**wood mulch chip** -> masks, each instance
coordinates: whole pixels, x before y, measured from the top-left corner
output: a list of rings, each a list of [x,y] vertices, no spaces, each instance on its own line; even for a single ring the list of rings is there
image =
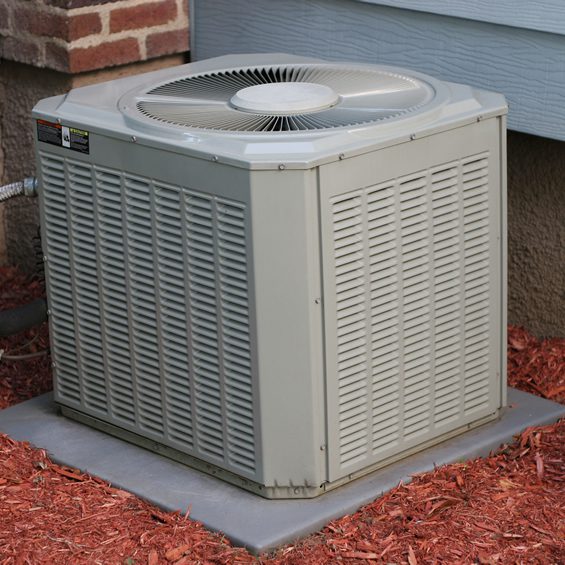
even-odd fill
[[[402,484],[354,514],[332,521],[322,531],[272,554],[255,558],[190,518],[190,508],[169,514],[95,477],[52,463],[44,451],[0,434],[0,565],[51,564],[205,564],[254,563],[284,565],[401,563],[411,565],[433,563],[519,564],[524,563],[550,564],[565,563],[565,421],[553,425],[527,429],[512,445],[504,446],[491,457],[445,466],[415,477],[409,484]],[[521,328],[509,327],[508,372],[510,385],[564,403],[565,339],[538,340]],[[49,390],[51,376],[48,356],[16,361],[0,360],[0,407],[5,407]],[[0,309],[16,306],[42,294],[41,284],[25,280],[15,269],[0,268]],[[43,327],[0,341],[0,348],[13,355],[37,352],[47,349],[47,329]]]

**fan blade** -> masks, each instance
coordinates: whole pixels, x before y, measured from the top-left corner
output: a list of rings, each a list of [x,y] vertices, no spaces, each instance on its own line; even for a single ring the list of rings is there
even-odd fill
[[[362,92],[352,95],[342,95],[341,104],[348,108],[361,108],[390,109],[396,111],[405,111],[421,105],[431,98],[431,94],[426,90],[421,88],[417,89],[408,89],[400,91],[388,92],[380,91]]]
[[[202,98],[184,97],[175,96],[146,94],[141,96],[136,97],[136,103],[145,103],[169,105],[182,105],[191,106],[195,105],[222,106],[227,104],[227,99],[225,102],[220,100],[214,100]]]

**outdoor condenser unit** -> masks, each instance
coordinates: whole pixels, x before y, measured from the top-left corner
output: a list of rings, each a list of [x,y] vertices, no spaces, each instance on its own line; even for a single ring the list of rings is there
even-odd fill
[[[224,57],[87,87],[41,101],[35,108],[43,242],[46,264],[56,399],[64,414],[177,459],[269,498],[312,497],[400,458],[497,417],[505,402],[505,102],[502,96],[399,69],[269,54]]]

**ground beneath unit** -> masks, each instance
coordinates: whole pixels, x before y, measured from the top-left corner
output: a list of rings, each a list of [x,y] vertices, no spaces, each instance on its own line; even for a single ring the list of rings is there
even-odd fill
[[[210,529],[223,532],[234,544],[246,547],[254,553],[261,553],[295,540],[319,529],[333,519],[351,513],[398,485],[399,481],[408,482],[413,475],[432,470],[437,466],[487,455],[512,439],[526,428],[551,423],[565,415],[565,406],[513,389],[509,389],[507,410],[499,421],[490,423],[384,468],[315,499],[307,500],[267,500],[143,449],[58,415],[50,393],[0,411],[0,430],[14,439],[28,441],[47,450],[56,462],[88,472],[110,482],[114,486],[135,494],[166,510],[190,509],[190,516]]]

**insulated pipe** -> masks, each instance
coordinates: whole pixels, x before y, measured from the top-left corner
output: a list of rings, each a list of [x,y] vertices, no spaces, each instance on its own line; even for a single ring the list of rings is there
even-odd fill
[[[37,196],[37,179],[33,177],[26,177],[24,180],[0,186],[0,202],[7,200],[13,197],[22,195],[29,196]]]
[[[45,298],[39,298],[28,304],[10,310],[0,311],[0,337],[6,337],[23,331],[40,324],[47,320],[47,303]],[[28,196],[37,196],[37,179],[33,177],[28,177],[21,181],[0,186],[0,202],[6,201],[10,198],[23,195]]]
[[[28,304],[15,308],[3,311],[0,311],[0,337],[6,337],[21,332],[38,325],[47,320],[47,302],[45,298],[39,298]]]

